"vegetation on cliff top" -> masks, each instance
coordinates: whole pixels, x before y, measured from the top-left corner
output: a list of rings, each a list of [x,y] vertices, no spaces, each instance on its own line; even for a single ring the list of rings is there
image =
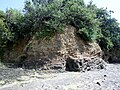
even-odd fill
[[[47,36],[47,37],[51,37],[54,33],[60,33],[64,31],[64,29],[67,25],[71,25],[75,27],[78,31],[79,35],[80,33],[81,38],[87,41],[96,41],[100,45],[103,50],[107,50],[113,47],[120,47],[120,29],[119,24],[115,18],[111,18],[111,13],[113,13],[113,11],[107,11],[109,10],[103,8],[99,8],[96,6],[91,3],[93,2],[91,2],[87,5],[86,6],[83,0],[35,0],[29,1],[31,0],[26,0],[23,12],[18,11],[20,10],[10,9],[5,11],[7,12],[0,11],[0,56],[3,56],[4,52],[4,49],[10,45],[14,45],[15,44],[21,39],[28,37],[30,37],[35,34],[38,37],[43,38]]]

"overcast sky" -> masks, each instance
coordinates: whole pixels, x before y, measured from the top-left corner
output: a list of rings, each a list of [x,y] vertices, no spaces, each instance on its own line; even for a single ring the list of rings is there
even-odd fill
[[[112,14],[112,17],[115,17],[118,21],[120,24],[120,0],[92,0],[94,4],[95,4],[99,7],[105,7],[106,8],[107,6],[108,10],[113,10],[114,12],[114,14]],[[4,10],[4,11],[8,8],[12,8],[21,9],[22,10],[23,9],[25,0],[0,0],[0,10]],[[86,4],[91,0],[84,0]]]
[[[116,18],[120,24],[120,0],[92,0],[94,4],[95,4],[99,7],[103,7],[106,8],[106,6],[108,10],[113,10],[114,12],[114,14],[112,14],[112,17]],[[91,0],[83,0],[87,3]]]

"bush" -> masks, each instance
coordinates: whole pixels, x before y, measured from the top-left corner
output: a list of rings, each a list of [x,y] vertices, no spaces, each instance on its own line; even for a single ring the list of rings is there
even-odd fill
[[[77,29],[80,36],[80,37],[86,41],[97,41],[103,50],[108,50],[114,47],[120,47],[120,30],[119,23],[117,23],[116,19],[112,18],[111,17],[111,13],[113,13],[113,11],[108,11],[107,9],[99,8],[98,8],[90,2],[88,5],[85,5],[84,1],[82,0],[26,0],[25,5],[23,12],[20,11],[15,9],[10,9],[5,12],[7,13],[5,13],[2,11],[0,11],[0,56],[3,56],[4,50],[4,48],[9,46],[10,44],[8,43],[12,43],[12,45],[18,42],[19,42],[19,40],[24,38],[26,37],[30,37],[35,34],[36,36],[40,38],[49,37],[53,36],[55,33],[59,33],[64,32],[64,30],[67,25],[71,25],[75,27]]]
[[[42,0],[33,0],[32,2],[26,1],[25,9],[26,15],[30,15],[29,19],[33,18],[32,19],[34,26],[33,32],[36,31],[40,32],[47,35],[46,36],[48,36],[48,34],[42,32],[54,32],[52,33],[64,31],[64,29],[66,26],[67,25],[71,25],[75,26],[78,30],[80,34],[82,33],[86,34],[84,35],[86,39],[87,40],[92,41],[96,40],[96,38],[100,35],[99,28],[99,22],[95,19],[96,15],[96,13],[91,9],[86,6],[83,0],[49,0],[43,3],[44,2],[39,2]],[[46,35],[41,35],[43,36],[44,36]],[[40,35],[42,34],[38,34]]]
[[[3,21],[5,21],[3,12],[2,15],[0,12],[0,57],[3,57],[4,53],[4,48],[5,48],[8,41],[12,40],[13,36],[12,34],[7,27],[6,23]]]

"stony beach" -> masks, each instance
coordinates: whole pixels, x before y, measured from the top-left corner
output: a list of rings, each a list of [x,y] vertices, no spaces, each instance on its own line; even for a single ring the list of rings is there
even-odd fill
[[[20,68],[0,68],[0,90],[120,90],[120,65],[118,64],[107,64],[105,69],[91,71],[83,72],[78,72],[54,71],[42,71],[31,69],[33,70],[27,70]]]

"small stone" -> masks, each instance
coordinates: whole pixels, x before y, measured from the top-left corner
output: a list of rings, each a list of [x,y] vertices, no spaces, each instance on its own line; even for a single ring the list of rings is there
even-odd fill
[[[107,77],[107,75],[104,75],[104,77]]]
[[[4,81],[0,81],[0,85],[3,85],[7,82]]]
[[[16,79],[19,81],[25,81],[31,79],[27,76],[22,76],[19,78]]]
[[[102,85],[98,82],[95,84],[98,84],[100,86]]]

